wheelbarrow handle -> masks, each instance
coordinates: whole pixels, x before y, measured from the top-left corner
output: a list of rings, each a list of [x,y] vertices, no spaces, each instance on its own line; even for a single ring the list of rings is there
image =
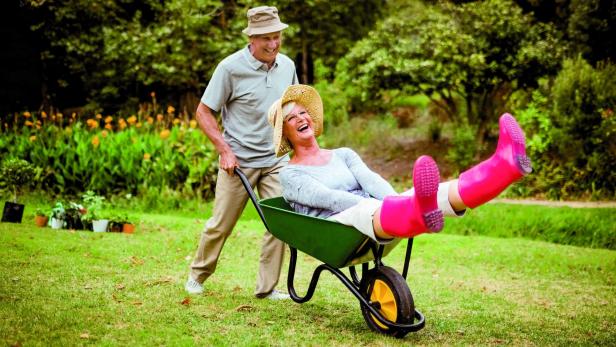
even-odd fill
[[[239,167],[234,167],[234,173],[238,175],[248,195],[259,215],[263,223],[269,232],[269,228],[268,226],[263,212],[259,204],[255,193],[247,177]]]

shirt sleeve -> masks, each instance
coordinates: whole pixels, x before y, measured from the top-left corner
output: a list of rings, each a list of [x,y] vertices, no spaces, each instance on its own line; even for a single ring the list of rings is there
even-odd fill
[[[367,166],[356,152],[349,148],[341,148],[339,152],[350,170],[362,188],[366,192],[376,199],[383,200],[385,196],[390,195],[397,195],[397,194],[391,185],[382,177],[368,168]]]
[[[294,71],[293,75],[294,73],[292,84],[293,85],[299,84],[299,80],[297,75],[295,67],[294,66]]]
[[[219,112],[224,104],[231,98],[232,85],[231,84],[231,73],[220,63],[216,68],[200,101],[214,111]]]
[[[280,179],[283,192],[283,196],[288,202],[292,202],[311,207],[329,210],[337,213],[347,209],[355,205],[361,201],[362,197],[349,192],[329,188],[307,174],[298,169],[284,170],[280,173]]]

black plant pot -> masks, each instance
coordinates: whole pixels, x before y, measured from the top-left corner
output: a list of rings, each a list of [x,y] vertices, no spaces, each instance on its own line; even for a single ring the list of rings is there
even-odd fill
[[[108,229],[111,232],[122,232],[122,228],[123,224],[118,222],[112,221],[110,221]]]
[[[1,221],[4,222],[21,223],[25,206],[26,205],[14,203],[6,201],[4,207]]]
[[[67,224],[66,228],[69,229],[79,230],[83,230],[84,228],[83,222],[81,220],[79,216],[77,216],[67,215],[65,220]]]

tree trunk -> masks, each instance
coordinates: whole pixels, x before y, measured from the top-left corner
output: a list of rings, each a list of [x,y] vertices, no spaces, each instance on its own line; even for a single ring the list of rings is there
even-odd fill
[[[306,36],[302,36],[302,57],[301,61],[302,67],[302,72],[300,80],[302,84],[309,84],[308,61],[308,48],[307,41],[305,37]]]

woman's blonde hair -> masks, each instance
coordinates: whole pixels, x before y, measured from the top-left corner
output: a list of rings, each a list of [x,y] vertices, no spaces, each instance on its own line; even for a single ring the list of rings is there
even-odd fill
[[[283,121],[295,107],[297,105],[295,101],[289,101],[282,106],[282,111]]]

